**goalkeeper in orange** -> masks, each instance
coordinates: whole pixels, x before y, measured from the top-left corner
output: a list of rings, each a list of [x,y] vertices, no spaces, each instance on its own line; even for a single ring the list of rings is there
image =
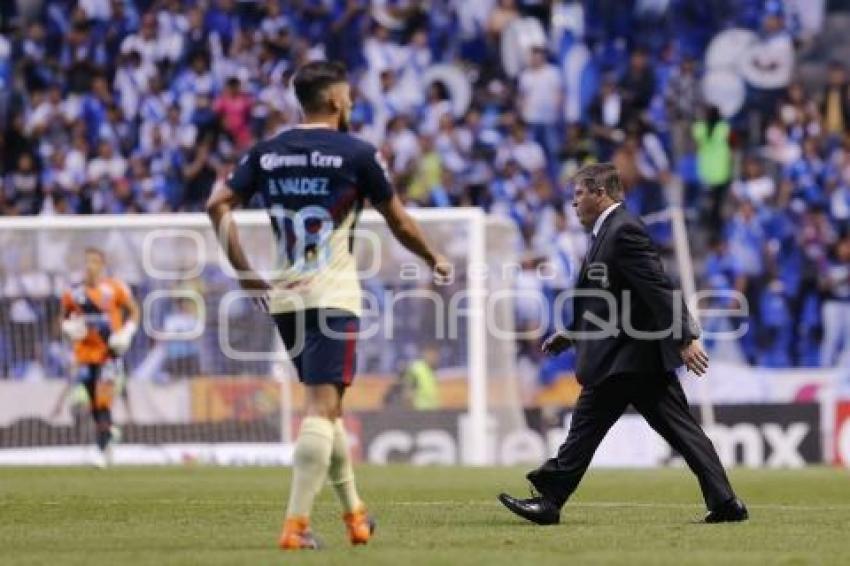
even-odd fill
[[[103,468],[111,462],[112,423],[111,406],[115,391],[118,368],[117,360],[128,350],[139,323],[139,309],[126,283],[106,275],[106,259],[103,250],[88,247],[85,251],[85,268],[83,281],[64,292],[61,300],[62,334],[73,343],[76,378],[75,382],[83,385],[88,395],[92,414],[96,427],[96,440],[99,451],[96,465]],[[72,383],[59,400],[60,405]]]

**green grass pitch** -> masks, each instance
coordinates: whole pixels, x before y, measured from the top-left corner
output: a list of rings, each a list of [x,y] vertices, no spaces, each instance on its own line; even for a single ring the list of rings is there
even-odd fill
[[[520,469],[483,469],[388,467],[360,467],[357,473],[363,495],[380,524],[370,546],[351,549],[346,542],[337,504],[330,488],[325,488],[314,512],[313,526],[326,545],[326,550],[284,555],[275,548],[289,477],[288,470],[272,468],[220,468],[199,466],[182,468],[48,469],[0,469],[0,564],[34,564],[127,565],[146,564],[383,564],[396,566],[481,564],[521,566],[527,564],[850,564],[850,474],[845,470],[818,468],[795,471],[736,470],[731,473],[734,486],[749,505],[752,520],[745,524],[712,526],[695,523],[704,514],[695,480],[683,469],[633,471],[591,470],[556,527],[536,527],[510,515],[494,498],[501,489],[520,495],[528,492]]]

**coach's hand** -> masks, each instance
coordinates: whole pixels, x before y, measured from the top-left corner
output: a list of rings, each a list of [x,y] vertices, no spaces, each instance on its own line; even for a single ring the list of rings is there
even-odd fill
[[[555,333],[544,342],[541,348],[544,353],[551,356],[557,355],[570,348],[573,344],[573,340],[563,333]]]
[[[707,354],[703,349],[698,340],[692,340],[689,344],[682,348],[681,353],[682,359],[688,370],[692,371],[696,376],[703,376],[706,372],[708,368],[708,363],[709,359]]]

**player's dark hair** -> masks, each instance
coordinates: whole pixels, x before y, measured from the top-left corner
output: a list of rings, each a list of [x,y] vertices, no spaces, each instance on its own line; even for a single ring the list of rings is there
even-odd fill
[[[609,162],[603,162],[584,166],[576,172],[572,179],[573,183],[579,185],[592,192],[603,190],[615,201],[622,201],[624,197],[624,189],[618,172],[615,166]]]
[[[296,72],[293,83],[297,99],[306,113],[317,113],[325,110],[326,100],[324,94],[326,89],[333,85],[348,80],[345,66],[338,62],[316,61],[304,65]]]

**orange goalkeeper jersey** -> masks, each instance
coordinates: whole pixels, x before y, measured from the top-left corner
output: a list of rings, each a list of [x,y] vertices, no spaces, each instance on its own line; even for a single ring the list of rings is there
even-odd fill
[[[74,344],[74,357],[79,364],[104,364],[110,357],[108,342],[110,334],[124,324],[124,311],[131,303],[131,294],[128,286],[116,278],[104,277],[93,287],[80,284],[66,291],[62,297],[62,303],[65,313],[82,315],[86,323],[87,333],[85,337]]]

